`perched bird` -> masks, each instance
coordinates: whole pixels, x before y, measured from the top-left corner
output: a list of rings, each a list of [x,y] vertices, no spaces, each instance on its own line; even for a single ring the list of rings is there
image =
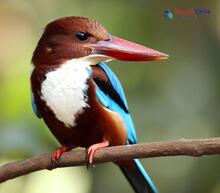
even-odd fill
[[[167,59],[167,55],[158,51],[136,44],[109,34],[105,28],[96,21],[81,17],[67,17],[53,21],[47,25],[43,34],[33,54],[32,60],[34,67],[31,77],[32,99],[32,105],[37,117],[42,118],[62,146],[53,153],[52,161],[57,161],[62,153],[76,147],[83,147],[87,148],[89,164],[92,164],[94,155],[97,149],[109,146],[132,144],[137,143],[135,129],[128,108],[128,106],[123,89],[117,77],[104,62],[112,60],[133,61],[149,61]],[[117,162],[117,163],[137,193],[147,192],[152,193],[156,193],[157,190],[150,178],[138,160]]]

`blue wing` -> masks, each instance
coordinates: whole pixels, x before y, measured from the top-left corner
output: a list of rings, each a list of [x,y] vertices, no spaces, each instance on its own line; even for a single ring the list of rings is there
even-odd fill
[[[110,97],[111,94],[108,94],[108,92],[104,92],[102,87],[101,89],[100,85],[102,84],[97,85],[97,91],[96,95],[101,104],[107,108],[115,112],[118,112],[121,116],[125,123],[127,131],[128,137],[128,141],[131,145],[132,144],[137,142],[137,139],[135,129],[132,121],[131,116],[128,111],[128,106],[124,92],[122,87],[117,77],[116,76],[106,64],[102,63],[98,65],[104,70],[110,81],[112,88],[119,96],[120,100],[116,102],[118,100],[113,100],[112,96]],[[134,162],[135,167],[133,168],[129,168],[129,169],[125,166],[120,166],[121,169],[136,192],[147,192],[158,193],[158,192],[154,184],[147,173],[144,169],[139,160],[135,159]],[[121,99],[126,108],[125,109],[123,105],[120,105],[120,101]]]
[[[104,63],[99,63],[101,64],[98,64],[104,71],[108,77],[111,84],[116,93],[118,94],[123,103],[125,107],[126,108],[122,108],[122,105],[120,105],[114,100],[98,86],[97,87],[97,91],[96,95],[101,104],[107,108],[115,112],[118,112],[125,123],[128,136],[128,142],[132,144],[136,143],[137,141],[137,139],[135,129],[131,116],[128,111],[125,110],[128,109],[128,106],[124,92],[122,87],[121,84],[116,76],[108,66]]]
[[[35,103],[33,94],[31,91],[31,96],[32,108],[35,114],[38,118],[41,118],[41,116],[38,110],[36,103]]]

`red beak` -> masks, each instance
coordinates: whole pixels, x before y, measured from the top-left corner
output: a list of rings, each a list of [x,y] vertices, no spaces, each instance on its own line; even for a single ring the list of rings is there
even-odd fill
[[[153,49],[149,48],[143,46],[114,36],[110,36],[109,40],[103,41],[99,41],[93,44],[85,45],[92,49],[92,54],[99,54],[107,56],[111,58],[112,58],[125,61],[150,61],[167,59],[169,57],[168,55]]]

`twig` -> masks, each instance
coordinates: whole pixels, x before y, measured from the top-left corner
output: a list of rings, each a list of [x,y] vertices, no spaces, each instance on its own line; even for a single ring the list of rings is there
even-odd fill
[[[127,160],[138,158],[158,157],[165,156],[175,156],[180,155],[193,156],[212,155],[216,154],[220,154],[220,138],[212,138],[210,139],[182,139],[165,142],[157,142],[138,144],[134,145],[120,146],[114,146],[101,149],[96,152],[94,159],[94,163],[100,163],[112,161]],[[25,160],[17,161],[5,164],[0,167],[0,183],[5,181],[11,179],[36,171],[46,169],[50,170],[59,167],[64,167],[86,165],[86,150],[73,150],[63,154],[59,162],[59,166],[54,167],[51,162],[51,154],[38,155]]]

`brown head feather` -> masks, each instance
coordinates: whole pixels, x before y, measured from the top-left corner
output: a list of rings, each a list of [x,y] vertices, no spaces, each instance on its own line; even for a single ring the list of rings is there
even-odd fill
[[[89,55],[92,49],[83,47],[84,42],[78,42],[74,35],[78,32],[83,32],[89,35],[89,39],[85,43],[93,43],[101,40],[105,40],[110,39],[107,30],[100,24],[97,21],[82,17],[66,17],[53,21],[47,25],[43,34],[38,43],[33,55],[32,61],[34,65],[51,65],[63,63],[65,61],[70,59],[77,58]]]

